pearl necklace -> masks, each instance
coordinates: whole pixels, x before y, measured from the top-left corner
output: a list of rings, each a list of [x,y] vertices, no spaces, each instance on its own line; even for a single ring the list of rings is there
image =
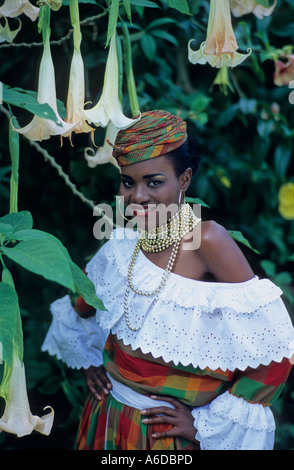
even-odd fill
[[[135,327],[131,326],[128,313],[128,298],[130,289],[139,295],[149,297],[155,296],[157,301],[158,295],[165,285],[172,271],[177,255],[182,238],[197,225],[202,220],[195,216],[191,208],[188,204],[185,204],[166,224],[152,231],[152,237],[149,236],[150,232],[143,232],[138,239],[128,269],[128,282],[125,294],[124,303],[124,313],[126,324],[133,331],[137,331],[141,329],[142,325]],[[134,266],[141,248],[148,252],[156,252],[163,251],[174,243],[174,245],[169,260],[162,276],[161,282],[157,288],[151,292],[143,291],[135,288],[132,281]],[[166,239],[163,239],[163,234],[166,233]],[[153,238],[156,234],[161,236]]]
[[[184,204],[180,210],[169,220],[164,224],[147,232],[142,230],[140,236],[142,249],[147,252],[158,252],[163,251],[168,248],[187,233],[192,230],[199,220],[194,214],[189,204]]]

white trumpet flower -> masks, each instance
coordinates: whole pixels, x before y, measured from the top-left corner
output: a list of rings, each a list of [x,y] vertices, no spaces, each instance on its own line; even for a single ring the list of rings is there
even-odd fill
[[[104,83],[101,97],[97,104],[91,109],[87,110],[83,110],[83,114],[86,120],[98,127],[99,126],[106,127],[111,121],[117,129],[126,129],[135,123],[139,119],[131,119],[126,117],[122,112],[119,97],[119,88],[118,63],[116,45],[116,39],[115,34],[111,38],[104,79]]]
[[[12,17],[16,17],[23,13],[27,16],[33,21],[35,21],[39,14],[39,8],[34,6],[27,0],[5,0],[5,3],[0,8],[0,16]]]
[[[80,50],[74,49],[70,71],[69,85],[67,99],[67,115],[65,122],[72,124],[75,126],[61,136],[66,137],[70,137],[72,133],[83,133],[94,132],[94,129],[88,125],[82,113],[84,107],[85,95],[84,70],[84,64]]]
[[[86,148],[84,154],[86,160],[90,168],[93,168],[100,164],[112,163],[116,168],[121,169],[117,163],[116,159],[112,156],[113,148],[109,143],[114,143],[118,132],[118,130],[111,121],[107,126],[105,138],[103,146],[98,148],[95,154],[93,148]],[[94,153],[91,156],[89,152]]]
[[[219,68],[226,67],[234,67],[242,63],[251,53],[250,49],[247,54],[242,54],[237,52],[238,46],[236,38],[233,29],[231,19],[230,5],[229,0],[210,0],[210,7],[208,24],[206,41],[202,43],[199,50],[195,51],[191,49],[191,41],[189,41],[188,48],[188,58],[191,63],[196,64],[206,64],[207,62],[213,67]]]
[[[0,432],[3,431],[15,434],[19,437],[30,434],[34,430],[42,434],[49,435],[53,424],[54,414],[54,410],[50,407],[45,407],[43,410],[50,409],[49,413],[41,417],[32,414],[29,405],[26,386],[25,371],[24,366],[21,362],[16,353],[14,353],[14,357],[12,373],[10,380],[10,395],[7,401],[4,413],[0,420]]]
[[[39,117],[40,116],[35,115],[29,124],[22,128],[15,128],[16,131],[26,136],[29,140],[38,141],[49,139],[53,135],[61,135],[71,130],[75,124],[69,124],[62,120],[58,113],[57,105],[54,66],[51,55],[49,37],[45,42],[43,54],[40,66],[39,75],[37,101],[41,104],[47,103],[52,108],[56,115],[57,119],[57,123],[52,120]]]
[[[259,4],[254,0],[230,0],[230,6],[232,13],[235,17],[239,17],[247,14],[252,13],[260,19],[262,19],[267,16],[271,15],[277,4],[277,0],[274,0],[273,4],[269,7],[266,7]]]

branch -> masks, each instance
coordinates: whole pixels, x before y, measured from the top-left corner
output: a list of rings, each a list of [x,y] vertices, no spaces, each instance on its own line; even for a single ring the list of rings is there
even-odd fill
[[[43,42],[38,42],[26,43],[22,42],[24,43],[14,43],[4,44],[0,45],[0,50],[1,48],[16,47],[25,47],[29,48],[34,47],[39,47],[43,46]],[[85,19],[81,21],[80,20],[80,25],[90,25],[96,20],[106,15],[107,14],[107,10],[104,12],[94,16]],[[70,29],[66,35],[62,38],[58,40],[53,41],[49,41],[51,45],[61,45],[62,43],[70,38],[73,32],[73,29]]]

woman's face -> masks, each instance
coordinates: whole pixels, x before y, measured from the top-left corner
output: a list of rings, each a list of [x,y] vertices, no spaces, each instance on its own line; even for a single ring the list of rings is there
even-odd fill
[[[121,172],[121,181],[119,194],[123,198],[126,208],[126,215],[135,216],[139,227],[150,230],[156,226],[161,225],[177,211],[179,207],[179,199],[182,191],[186,191],[190,183],[192,173],[191,169],[187,169],[179,178],[175,172],[172,164],[166,156],[162,156],[135,164],[122,167]]]

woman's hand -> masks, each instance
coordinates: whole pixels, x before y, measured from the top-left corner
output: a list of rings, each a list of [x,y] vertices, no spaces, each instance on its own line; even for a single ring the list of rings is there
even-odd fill
[[[181,437],[193,442],[197,442],[195,438],[196,431],[194,427],[194,419],[189,408],[174,398],[152,395],[151,398],[166,401],[173,405],[174,409],[168,407],[162,406],[146,409],[141,411],[142,416],[153,415],[162,415],[160,416],[153,416],[143,419],[142,422],[146,424],[169,424],[173,426],[172,429],[163,432],[159,432],[152,434],[152,438]]]
[[[87,388],[92,395],[99,401],[103,398],[101,393],[108,395],[112,387],[112,385],[107,375],[103,366],[96,367],[91,365],[88,369],[82,369],[85,379]],[[99,391],[95,388],[98,387]]]

